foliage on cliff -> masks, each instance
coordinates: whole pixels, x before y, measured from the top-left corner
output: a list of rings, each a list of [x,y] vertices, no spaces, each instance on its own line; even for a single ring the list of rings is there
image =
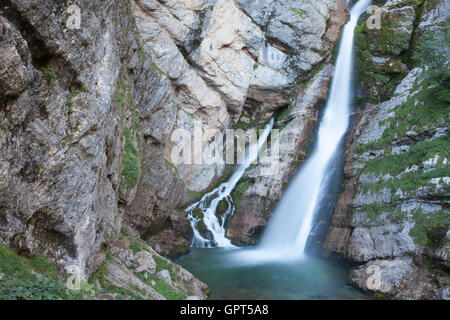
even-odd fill
[[[47,258],[37,255],[30,258],[22,257],[4,245],[0,244],[0,300],[40,300],[93,299],[94,292],[88,285],[84,285],[81,290],[77,291],[71,290],[66,287],[64,277],[59,274]]]

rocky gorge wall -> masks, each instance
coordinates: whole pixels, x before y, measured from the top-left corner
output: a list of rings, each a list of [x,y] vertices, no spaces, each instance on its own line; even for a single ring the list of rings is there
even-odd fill
[[[283,152],[280,176],[259,177],[256,168],[249,173],[258,183],[242,193],[242,208],[236,217],[251,221],[247,231],[239,233],[245,222],[234,221],[230,233],[236,242],[250,243],[263,220],[253,218],[268,198],[273,204],[281,194],[280,181],[286,181],[303,149],[310,124],[315,119],[317,100],[325,97],[327,84],[332,73],[331,56],[341,25],[346,21],[348,1],[233,1],[157,0],[115,1],[43,1],[2,0],[0,4],[0,192],[0,241],[24,257],[46,256],[62,271],[78,270],[84,280],[97,278],[95,285],[103,289],[114,288],[129,297],[136,296],[126,284],[134,283],[152,298],[163,298],[152,290],[160,287],[152,259],[160,261],[160,254],[172,257],[187,251],[192,232],[182,209],[219,181],[226,172],[225,165],[172,164],[171,153],[175,143],[171,139],[172,133],[179,128],[193,132],[196,123],[202,123],[203,130],[258,127],[268,121],[278,109],[292,105],[276,125],[282,129],[282,138],[293,142]],[[185,270],[177,271],[160,262],[173,279],[160,276],[186,298],[190,293],[205,299],[206,286],[195,280]],[[73,13],[66,10],[74,4],[80,8],[81,24],[79,29],[68,28],[67,22]],[[245,205],[255,192],[261,200],[248,215]],[[136,249],[135,241],[126,240],[143,238],[151,247],[142,244]]]
[[[99,294],[111,294],[108,298],[206,298],[208,288],[188,272],[160,256],[175,257],[186,252],[192,233],[183,209],[230,174],[232,166],[173,164],[171,154],[175,143],[170,137],[179,128],[193,133],[196,123],[202,123],[202,131],[235,128],[260,128],[279,110],[276,126],[280,131],[280,166],[276,175],[262,176],[259,164],[250,167],[232,195],[237,210],[226,235],[239,245],[255,244],[286,184],[307,156],[313,129],[333,71],[333,53],[342,25],[346,22],[349,1],[214,0],[56,1],[1,0],[0,13],[0,241],[24,257],[45,256],[62,271],[78,270]],[[436,92],[436,68],[416,56],[421,43],[428,43],[428,36],[448,29],[448,1],[392,1],[383,7],[381,31],[367,30],[362,22],[357,31],[358,98],[366,107],[359,112],[348,142],[344,186],[323,247],[362,265],[351,273],[351,280],[363,289],[399,298],[436,298],[448,296],[448,100],[445,96],[449,78]],[[67,29],[68,6],[76,3],[81,9],[81,29]]]
[[[324,245],[327,251],[337,253],[361,265],[350,273],[350,280],[361,288],[382,297],[393,297],[397,299],[440,299],[449,297],[449,229],[450,225],[449,204],[449,159],[448,40],[448,1],[391,1],[382,7],[382,30],[368,30],[364,22],[360,23],[357,33],[358,82],[361,86],[358,92],[360,100],[368,102],[357,114],[355,124],[349,135],[347,146],[344,184]]]
[[[177,174],[158,171],[158,164],[164,163],[163,151],[171,126],[158,120],[170,96],[170,84],[155,68],[150,56],[144,51],[132,12],[132,2],[118,1],[63,2],[59,1],[1,1],[0,6],[0,54],[2,63],[0,69],[0,115],[1,123],[0,146],[0,241],[26,257],[41,255],[49,258],[61,272],[73,273],[85,280],[109,260],[107,258],[134,219],[127,206],[136,198],[138,182],[146,176],[144,157],[147,152],[155,157],[151,165],[166,180],[158,180],[181,192],[172,194],[175,202],[184,196],[184,186]],[[110,278],[108,289],[128,290],[126,297],[136,297],[127,288],[131,282],[149,289],[137,276],[128,272],[117,282]],[[81,29],[69,29],[66,24],[71,14],[66,8],[76,3],[81,10]],[[197,281],[191,276],[179,289],[173,281],[173,290],[184,290]],[[161,191],[152,191],[159,204],[169,197]],[[132,252],[125,268],[140,267]],[[204,291],[192,290],[200,298],[205,298],[206,285],[197,285]],[[165,297],[151,289],[146,297],[161,299]],[[140,259],[143,265],[154,264],[151,255]],[[135,272],[140,275],[156,273],[154,269]],[[160,281],[156,278],[155,287],[161,288]],[[157,253],[152,251],[154,259],[161,258]]]

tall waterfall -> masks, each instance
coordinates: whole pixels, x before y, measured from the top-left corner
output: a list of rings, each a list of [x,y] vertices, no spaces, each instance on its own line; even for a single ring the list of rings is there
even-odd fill
[[[236,169],[227,182],[223,183],[218,187],[212,191],[204,195],[200,201],[192,205],[186,209],[194,234],[191,246],[196,247],[202,247],[206,248],[215,246],[220,247],[234,247],[229,239],[225,238],[227,217],[232,216],[235,209],[230,194],[244,174],[246,170],[257,158],[262,148],[265,144],[274,125],[275,121],[273,117],[261,133],[256,144],[249,146],[248,154],[244,155],[244,161]],[[198,226],[200,219],[196,217],[194,211],[196,208],[200,210],[203,217],[201,220],[212,237],[211,239],[207,239],[201,235]],[[216,215],[217,207],[222,200],[226,201],[228,205],[227,211],[221,216],[220,220]]]
[[[352,8],[350,13],[351,18],[344,29],[327,106],[319,128],[317,144],[312,155],[292,181],[278,204],[261,240],[259,247],[255,251],[255,256],[264,259],[271,259],[280,260],[300,258],[303,254],[313,221],[314,217],[322,197],[327,191],[327,178],[330,166],[338,153],[339,146],[348,128],[351,109],[351,80],[353,69],[353,52],[354,32],[359,18],[371,3],[371,0],[360,0]]]

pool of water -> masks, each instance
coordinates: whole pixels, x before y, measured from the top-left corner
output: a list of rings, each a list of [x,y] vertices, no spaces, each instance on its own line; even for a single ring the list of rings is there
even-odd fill
[[[206,249],[192,248],[190,254],[179,258],[177,262],[192,273],[199,279],[209,285],[211,289],[211,299],[226,300],[266,300],[270,299],[283,300],[351,299],[368,299],[368,297],[358,290],[350,286],[347,281],[348,272],[350,267],[339,262],[316,257],[307,257],[294,261],[279,263],[264,261],[255,261],[252,256],[252,249]]]

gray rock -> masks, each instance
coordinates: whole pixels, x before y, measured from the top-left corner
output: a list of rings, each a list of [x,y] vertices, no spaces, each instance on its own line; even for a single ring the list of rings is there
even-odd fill
[[[359,287],[369,291],[382,293],[400,299],[435,299],[440,297],[439,292],[430,284],[426,278],[413,263],[411,258],[401,258],[403,259],[385,260],[377,260],[366,264],[353,270],[350,274],[350,282],[354,283]]]
[[[394,129],[387,120],[393,120],[393,124],[398,126],[403,122],[396,118],[396,109],[421,91],[422,72],[425,67],[421,66],[410,71],[398,85],[392,97],[382,103],[367,106],[359,115],[349,140],[345,172],[344,189],[338,201],[324,245],[328,251],[335,251],[352,260],[366,264],[352,271],[350,278],[354,283],[365,290],[381,293],[397,299],[441,299],[444,293],[436,285],[438,280],[421,261],[426,257],[442,269],[447,268],[448,245],[441,241],[448,227],[436,230],[426,230],[425,242],[418,239],[418,233],[424,225],[420,218],[440,212],[447,212],[448,193],[445,189],[450,179],[441,173],[438,177],[426,178],[424,173],[435,172],[448,166],[440,151],[401,166],[401,161],[411,155],[417,143],[430,142],[438,138],[442,120],[431,121],[421,128],[415,127],[408,128],[404,135],[388,132],[387,128]],[[386,50],[385,55],[395,55],[410,46],[405,40],[410,38],[415,15],[411,7],[406,6],[403,1],[391,1],[385,5],[385,16],[400,25],[394,38],[405,36]],[[441,2],[423,16],[422,21],[438,21],[437,12],[444,15]],[[425,178],[419,183],[413,184],[412,174]],[[429,23],[422,31],[420,27],[414,32],[425,32],[434,28]],[[383,168],[374,168],[369,166],[382,162]],[[371,43],[371,50],[376,50],[377,43]],[[390,134],[390,140],[386,139],[385,132]],[[387,142],[378,147],[376,142]],[[358,147],[364,148],[364,152],[358,151]],[[415,113],[413,105],[410,113]]]
[[[17,30],[4,18],[0,16],[0,55],[2,58],[2,62],[0,66],[0,95],[4,97],[13,96],[17,95],[27,87],[33,78],[33,69],[31,63],[31,55],[25,40]]]
[[[170,274],[168,270],[163,270],[157,273],[157,277],[172,286],[173,285],[172,280]]]
[[[136,273],[144,272],[148,272],[151,274],[155,274],[156,272],[156,264],[153,259],[152,255],[148,252],[144,250],[139,252],[135,255],[136,262],[138,263],[138,267],[135,270]]]

